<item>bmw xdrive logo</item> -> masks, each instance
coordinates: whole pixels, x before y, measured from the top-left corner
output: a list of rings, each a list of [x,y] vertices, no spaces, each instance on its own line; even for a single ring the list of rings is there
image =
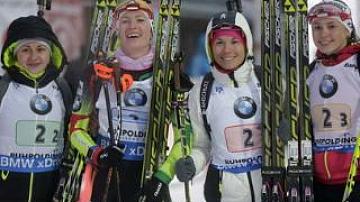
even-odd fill
[[[33,96],[30,101],[30,107],[33,112],[37,114],[44,115],[50,112],[52,108],[52,104],[49,98],[45,95],[41,94],[36,94],[38,95]]]
[[[147,101],[147,97],[145,92],[142,89],[134,88],[127,91],[126,92],[124,97],[124,101],[126,106],[143,106],[145,105]]]
[[[334,95],[337,91],[338,88],[338,84],[336,80],[333,76],[327,74],[325,75],[324,75],[320,84],[319,89],[320,95],[324,98],[329,98]]]
[[[250,118],[255,115],[257,108],[256,104],[252,98],[248,97],[239,97],[234,103],[234,111],[237,116],[243,119],[247,119]]]

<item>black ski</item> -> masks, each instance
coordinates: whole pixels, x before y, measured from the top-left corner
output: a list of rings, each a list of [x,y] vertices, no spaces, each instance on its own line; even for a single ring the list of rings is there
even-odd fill
[[[310,73],[309,64],[309,47],[308,30],[308,26],[306,18],[307,14],[307,0],[297,0],[297,8],[298,16],[297,14],[298,26],[298,48],[299,60],[298,64],[299,80],[299,134],[300,143],[299,145],[300,151],[300,157],[299,161],[301,170],[300,175],[301,190],[300,188],[301,200],[303,202],[313,202],[314,200],[313,190],[312,153],[311,117],[310,112],[310,96],[309,92],[308,87],[305,82]]]
[[[175,55],[178,50],[179,31],[180,13],[180,0],[161,0],[159,14],[157,31],[154,63],[152,97],[148,131],[146,135],[144,161],[141,186],[143,187],[146,182],[151,179],[153,174],[164,161],[166,157],[167,143],[167,138],[171,116],[171,88],[170,83],[173,77],[173,67],[176,63],[175,59]]]
[[[262,131],[263,139],[263,161],[262,174],[263,178],[262,193],[261,197],[263,202],[281,202],[285,200],[284,191],[284,183],[285,167],[284,158],[285,143],[283,138],[279,133],[279,127],[282,114],[282,107],[283,89],[282,80],[281,57],[281,7],[280,0],[262,0],[262,65],[263,69],[262,82],[262,117],[263,127]]]

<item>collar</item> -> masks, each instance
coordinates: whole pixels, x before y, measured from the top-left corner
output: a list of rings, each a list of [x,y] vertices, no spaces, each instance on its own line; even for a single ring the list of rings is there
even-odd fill
[[[249,81],[253,67],[252,60],[245,60],[245,61],[239,68],[234,71],[228,72],[224,72],[215,67],[213,67],[212,72],[214,76],[215,80],[223,84],[227,85],[240,86],[245,84]]]
[[[330,55],[327,55],[318,51],[316,53],[317,60],[323,64],[325,66],[333,66],[338,64],[344,61],[353,55],[360,52],[360,43],[356,43],[347,46],[340,50],[338,53]]]

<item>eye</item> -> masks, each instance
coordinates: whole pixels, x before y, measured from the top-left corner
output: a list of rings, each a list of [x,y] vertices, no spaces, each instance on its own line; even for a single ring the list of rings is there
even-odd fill
[[[215,45],[220,46],[218,45],[223,45],[224,43],[224,41],[222,40],[216,40],[215,43]]]
[[[334,29],[338,27],[336,24],[331,24],[329,25],[328,26],[329,29]]]
[[[232,39],[231,43],[233,44],[237,44],[241,42],[240,41],[239,39],[234,39],[236,38]]]
[[[30,48],[26,46],[22,47],[17,51],[20,53],[26,53],[30,52]]]
[[[321,30],[321,26],[319,25],[314,25],[313,28],[313,30],[317,31]]]
[[[120,20],[121,24],[128,24],[129,23],[129,19],[127,18],[123,18]]]
[[[137,17],[136,21],[142,23],[143,21],[144,23],[146,19],[142,17],[138,18]]]
[[[39,52],[47,52],[48,51],[47,47],[43,46],[38,46],[36,50]]]

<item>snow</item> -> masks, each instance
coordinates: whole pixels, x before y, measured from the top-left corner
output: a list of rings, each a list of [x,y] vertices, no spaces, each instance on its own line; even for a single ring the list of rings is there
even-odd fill
[[[190,197],[192,202],[205,202],[203,190],[203,186],[205,181],[206,174],[206,170],[203,171],[193,178],[193,180],[190,184]],[[186,202],[185,198],[184,183],[179,182],[175,177],[174,179],[170,184],[170,192],[172,200],[172,202]]]

